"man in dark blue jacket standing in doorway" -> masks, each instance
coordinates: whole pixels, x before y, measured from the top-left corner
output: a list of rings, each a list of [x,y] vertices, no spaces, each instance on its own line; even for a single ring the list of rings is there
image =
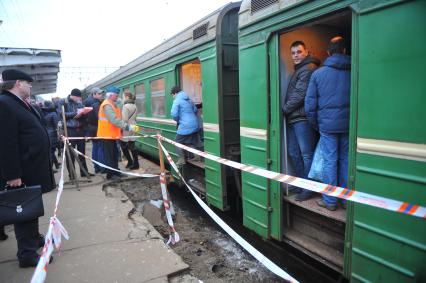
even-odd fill
[[[305,102],[305,110],[310,123],[314,128],[319,130],[320,134],[320,142],[322,147],[324,159],[323,173],[324,177],[323,182],[329,184],[336,186],[347,187],[348,179],[349,117],[350,105],[350,81],[351,75],[350,70],[351,64],[351,60],[350,56],[345,55],[346,51],[345,41],[342,37],[337,36],[331,39],[327,52],[330,56],[325,60],[324,65],[313,73],[309,84]],[[332,210],[337,210],[337,198],[324,195],[317,203],[320,206]],[[345,202],[341,205],[345,208]]]

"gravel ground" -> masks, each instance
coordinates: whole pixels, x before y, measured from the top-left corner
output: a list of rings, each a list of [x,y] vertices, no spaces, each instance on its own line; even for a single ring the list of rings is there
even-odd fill
[[[184,282],[237,282],[282,282],[282,280],[264,267],[245,251],[227,235],[222,232],[212,221],[204,216],[200,216],[198,212],[190,211],[185,207],[181,207],[175,203],[174,208],[176,213],[174,222],[176,231],[180,234],[181,241],[171,247],[191,268],[184,274],[179,274],[170,279],[171,283]],[[152,204],[151,200],[157,201],[162,199],[158,178],[137,179],[131,178],[117,183],[110,184],[121,188],[132,201],[135,207],[133,213],[141,213],[167,240],[170,233],[170,229],[166,221],[163,205],[159,208]]]

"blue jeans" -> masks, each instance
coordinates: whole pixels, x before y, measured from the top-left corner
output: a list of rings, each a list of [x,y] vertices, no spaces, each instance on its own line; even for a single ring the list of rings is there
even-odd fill
[[[103,149],[101,140],[92,140],[92,157],[94,160],[104,164]],[[100,172],[103,168],[95,163],[94,164],[94,168],[96,173]]]
[[[309,125],[308,121],[301,121],[295,123],[289,124],[287,128],[288,144],[288,152],[289,156],[294,168],[297,177],[307,178],[309,171],[311,167],[313,157],[317,141],[317,135],[313,128]],[[311,191],[303,189],[303,193],[310,193]]]
[[[333,134],[321,132],[320,134],[321,136],[322,146],[324,157],[324,178],[323,182],[329,184],[342,187],[347,187],[348,181],[348,159],[349,137],[348,133],[337,133]],[[323,194],[323,199],[326,204],[337,204],[337,198],[333,197]]]

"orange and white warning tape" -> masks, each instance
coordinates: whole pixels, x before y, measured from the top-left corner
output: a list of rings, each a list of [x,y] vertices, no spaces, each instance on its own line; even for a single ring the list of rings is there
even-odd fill
[[[129,136],[113,137],[64,137],[65,139],[72,140],[110,140],[131,139],[144,138],[151,137],[155,138],[157,136],[155,135],[133,135]]]
[[[180,177],[198,203],[209,215],[218,225],[240,245],[255,258],[267,268],[274,273],[289,282],[299,282],[291,276],[270,260],[266,257],[260,252],[256,249],[224,222],[221,218],[214,213],[212,209],[205,204],[197,195],[186,182],[182,175],[180,173],[177,166],[173,160],[169,153],[162,144],[160,140],[162,137],[158,135],[158,140],[161,147],[167,159],[175,171]]]
[[[80,155],[91,161],[96,164],[104,168],[120,173],[131,176],[148,178],[153,177],[157,177],[160,175],[154,174],[147,174],[135,173],[127,171],[122,171],[111,167],[92,159],[92,158],[83,154],[79,151],[71,146],[70,147],[71,149],[79,155]]]
[[[409,203],[378,196],[328,184],[321,183],[305,179],[267,170],[254,166],[243,164],[203,152],[176,142],[159,135],[156,136],[162,140],[169,143],[203,157],[231,167],[279,182],[289,184],[301,188],[339,198],[384,209],[392,211],[426,219],[426,207]]]
[[[55,246],[59,250],[62,242],[62,237],[68,240],[69,238],[68,233],[61,223],[57,217],[57,214],[59,206],[59,202],[63,191],[64,177],[65,152],[68,145],[65,144],[62,155],[62,160],[61,173],[58,186],[58,190],[56,198],[54,211],[53,215],[50,219],[48,230],[45,236],[45,243],[38,263],[34,273],[31,280],[31,283],[43,283],[46,279],[49,262],[50,258]]]
[[[166,184],[166,176],[164,172],[163,171],[160,175],[160,182],[163,199],[163,203],[165,210],[167,220],[171,230],[171,234],[166,244],[169,245],[169,244],[173,245],[179,242],[180,238],[179,234],[176,232],[170,210],[171,201],[169,199]]]

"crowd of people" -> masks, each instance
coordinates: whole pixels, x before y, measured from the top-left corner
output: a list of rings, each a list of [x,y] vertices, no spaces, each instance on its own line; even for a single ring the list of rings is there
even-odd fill
[[[67,142],[59,136],[58,129],[66,127],[68,137],[97,137],[101,139],[93,139],[92,156],[94,160],[118,170],[118,152],[120,145],[128,162],[126,167],[131,170],[139,169],[138,153],[135,147],[135,140],[125,138],[129,134],[139,131],[136,125],[136,116],[138,111],[136,107],[133,94],[129,92],[125,92],[123,105],[118,103],[119,89],[115,87],[109,87],[105,91],[96,87],[92,89],[90,95],[83,103],[82,98],[82,92],[78,89],[73,89],[65,99],[44,102],[40,104],[31,98],[32,77],[26,73],[16,69],[7,69],[2,72],[0,103],[0,130],[4,133],[0,138],[0,190],[18,188],[28,186],[41,186],[43,194],[52,190],[56,187],[54,176],[55,170],[62,164],[57,160],[55,152],[58,148],[61,154],[61,143]],[[39,233],[39,227],[38,217],[29,221],[13,224],[18,248],[17,257],[21,268],[36,266],[39,260],[38,249],[44,245],[44,236]],[[99,164],[94,164],[95,173],[105,173],[108,180],[115,180],[120,178],[121,174],[116,171],[102,168]],[[85,139],[71,139],[69,144],[85,155]],[[89,171],[84,157],[79,156],[80,176],[94,176]],[[70,180],[75,178],[70,167],[75,167],[74,155],[70,153],[71,159],[66,161]],[[5,241],[9,237],[5,232],[4,226],[0,223],[0,241]],[[61,126],[62,116],[66,120]]]

